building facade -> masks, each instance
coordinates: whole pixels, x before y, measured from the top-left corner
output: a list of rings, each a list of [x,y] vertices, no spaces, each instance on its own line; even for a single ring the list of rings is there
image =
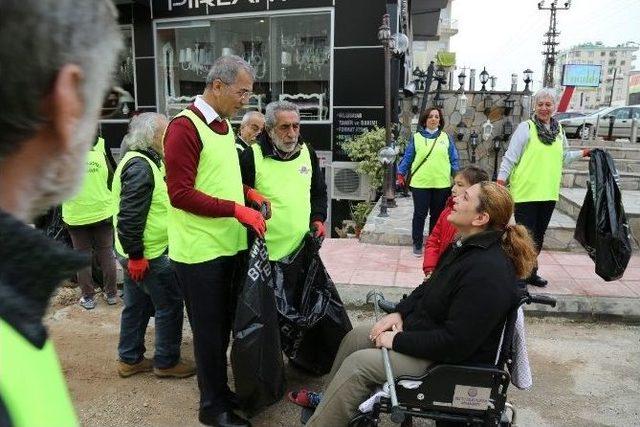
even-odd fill
[[[105,100],[99,131],[116,158],[133,112],[153,111],[172,117],[192,102],[204,90],[207,71],[214,60],[221,55],[236,54],[248,61],[256,69],[256,79],[249,103],[231,122],[237,124],[245,110],[263,111],[268,102],[285,99],[298,104],[302,118],[301,138],[316,150],[320,158],[331,199],[329,225],[338,225],[349,216],[351,202],[368,198],[371,193],[340,146],[343,141],[375,126],[384,127],[384,53],[377,33],[384,13],[390,13],[392,34],[401,30],[401,13],[411,28],[411,15],[417,13],[420,30],[435,33],[438,22],[421,22],[427,16],[418,12],[424,9],[447,5],[445,0],[413,0],[406,2],[399,0],[115,0],[126,48],[120,58],[113,88]],[[391,87],[396,103],[398,90],[404,83],[404,60],[394,58]]]
[[[562,70],[564,64],[592,64],[601,66],[601,82],[598,88],[576,88],[569,105],[569,110],[576,110],[580,111],[591,110],[610,105],[614,106],[627,104],[628,95],[629,75],[633,67],[632,63],[636,58],[635,54],[638,50],[637,44],[630,43],[613,46],[606,46],[602,42],[586,43],[572,47],[559,53],[555,70],[554,80],[559,89],[562,79]]]

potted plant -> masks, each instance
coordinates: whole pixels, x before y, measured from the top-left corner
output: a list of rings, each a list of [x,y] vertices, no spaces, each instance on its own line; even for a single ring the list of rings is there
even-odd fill
[[[384,170],[378,158],[379,151],[386,145],[385,136],[385,129],[376,127],[372,129],[364,132],[347,141],[343,142],[341,146],[348,156],[354,161],[360,162],[357,168],[358,172],[369,177],[372,186],[376,191],[382,187]],[[407,142],[403,137],[399,137],[395,142],[395,146],[402,152]]]
[[[367,201],[363,201],[350,206],[352,220],[354,221],[355,225],[354,224],[356,238],[359,238],[362,229],[366,223],[367,218],[369,214],[373,208],[373,203]]]

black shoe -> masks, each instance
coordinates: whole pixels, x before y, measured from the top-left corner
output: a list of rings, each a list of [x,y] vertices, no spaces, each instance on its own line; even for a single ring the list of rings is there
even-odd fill
[[[536,274],[534,274],[528,278],[527,281],[528,284],[533,286],[540,287],[546,287],[548,283],[549,282]]]
[[[227,411],[214,416],[207,415],[201,412],[199,415],[199,421],[203,424],[211,426],[222,427],[251,427],[251,423],[247,420],[238,415],[231,411]]]

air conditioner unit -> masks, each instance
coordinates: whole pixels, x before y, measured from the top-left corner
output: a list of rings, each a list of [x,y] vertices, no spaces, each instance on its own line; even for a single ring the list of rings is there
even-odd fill
[[[369,179],[366,175],[357,172],[358,162],[334,162],[331,163],[332,184],[331,187],[331,195],[332,199],[365,200],[371,200],[372,190]]]

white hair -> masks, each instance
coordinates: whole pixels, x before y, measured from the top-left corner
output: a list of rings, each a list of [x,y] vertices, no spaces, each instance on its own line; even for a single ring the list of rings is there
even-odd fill
[[[164,131],[167,121],[166,117],[160,114],[151,112],[146,112],[133,117],[129,125],[129,130],[124,139],[125,139],[128,150],[145,150],[153,146],[159,131]]]
[[[208,73],[206,79],[207,86],[217,79],[228,85],[235,83],[239,71],[244,69],[255,81],[255,72],[252,66],[239,56],[233,55],[225,55],[216,59]]]
[[[241,122],[241,126],[243,126],[247,125],[250,120],[254,117],[258,117],[264,120],[264,116],[260,112],[256,111],[249,111],[244,114]]]
[[[547,98],[552,100],[553,104],[556,105],[557,103],[557,93],[554,89],[550,88],[540,88],[533,96],[533,102],[535,106],[540,100]]]
[[[18,149],[22,142],[33,136],[47,119],[42,112],[42,102],[51,90],[51,86],[63,66],[74,63],[84,71],[81,86],[86,116],[84,121],[97,121],[97,113],[108,85],[108,81],[118,52],[123,45],[117,23],[117,12],[110,0],[93,1],[79,0],[3,0],[1,4],[0,23],[0,121],[0,159]]]
[[[270,103],[266,106],[265,113],[265,126],[268,131],[274,128],[277,122],[276,117],[276,112],[287,111],[292,111],[299,115],[299,109],[297,105],[291,102],[287,101],[275,101]]]

